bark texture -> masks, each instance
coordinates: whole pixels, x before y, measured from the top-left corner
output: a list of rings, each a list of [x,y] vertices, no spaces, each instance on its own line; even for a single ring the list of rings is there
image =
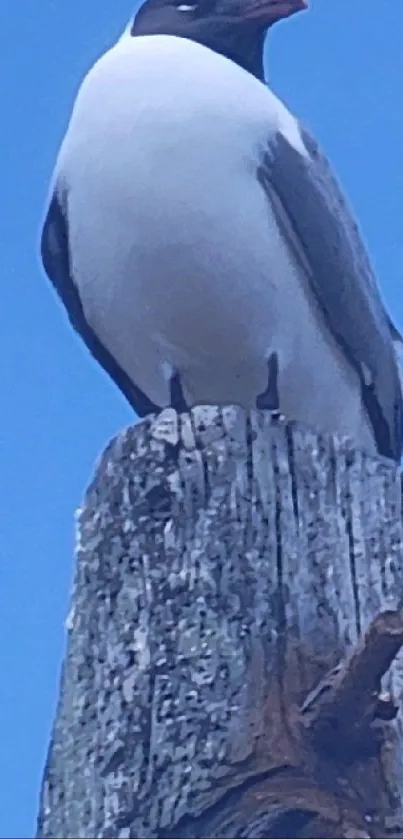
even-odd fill
[[[397,708],[403,687],[402,657],[389,667],[403,640],[403,624],[400,609],[403,575],[400,472],[389,460],[368,458],[339,440],[271,420],[266,413],[208,407],[179,417],[170,409],[121,433],[105,450],[78,517],[77,564],[58,707],[43,781],[37,837],[162,837],[401,836],[403,782],[403,732]]]

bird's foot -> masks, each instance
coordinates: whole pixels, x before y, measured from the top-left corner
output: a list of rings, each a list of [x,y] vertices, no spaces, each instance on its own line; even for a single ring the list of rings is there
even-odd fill
[[[182,387],[180,376],[178,372],[173,372],[169,381],[170,403],[170,407],[174,409],[178,413],[186,413],[190,411],[185,400]]]
[[[285,415],[281,413],[281,411],[277,409],[270,411],[271,417],[273,423],[283,423],[285,420]]]
[[[278,386],[278,357],[276,353],[272,353],[268,359],[268,383],[265,391],[257,396],[256,401],[256,407],[257,409],[270,411],[273,420],[278,421],[283,420],[283,416],[280,410]]]

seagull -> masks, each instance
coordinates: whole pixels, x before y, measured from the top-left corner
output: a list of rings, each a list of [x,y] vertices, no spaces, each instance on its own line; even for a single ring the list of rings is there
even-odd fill
[[[231,404],[268,410],[321,432],[348,436],[360,450],[399,461],[402,450],[402,389],[397,360],[402,339],[384,307],[362,237],[328,161],[311,134],[270,89],[264,79],[263,54],[266,35],[273,24],[307,7],[303,0],[146,0],[117,41],[90,69],[79,90],[54,170],[41,237],[41,263],[66,309],[71,324],[141,418],[169,406],[184,412],[196,404]]]

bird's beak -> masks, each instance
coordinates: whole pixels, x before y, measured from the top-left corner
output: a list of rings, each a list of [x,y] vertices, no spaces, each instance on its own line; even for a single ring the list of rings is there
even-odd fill
[[[265,24],[270,25],[281,19],[288,17],[297,12],[307,9],[308,5],[307,0],[244,0],[241,6],[241,17],[245,20],[253,20],[260,21]]]

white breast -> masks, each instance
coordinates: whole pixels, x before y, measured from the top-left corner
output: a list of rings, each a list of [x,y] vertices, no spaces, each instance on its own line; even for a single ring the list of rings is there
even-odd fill
[[[368,423],[361,409],[357,378],[326,329],[306,283],[280,235],[273,211],[255,175],[271,132],[281,128],[303,153],[297,125],[287,110],[264,85],[230,61],[188,40],[163,36],[123,39],[95,65],[81,88],[58,164],[69,186],[69,227],[73,272],[89,323],[128,374],[158,404],[167,404],[168,394],[164,373],[168,365],[179,368],[188,402],[237,402],[250,406],[266,385],[266,355],[273,348],[280,356],[280,393],[284,414],[323,428],[335,428],[357,436],[357,423],[370,438]]]

